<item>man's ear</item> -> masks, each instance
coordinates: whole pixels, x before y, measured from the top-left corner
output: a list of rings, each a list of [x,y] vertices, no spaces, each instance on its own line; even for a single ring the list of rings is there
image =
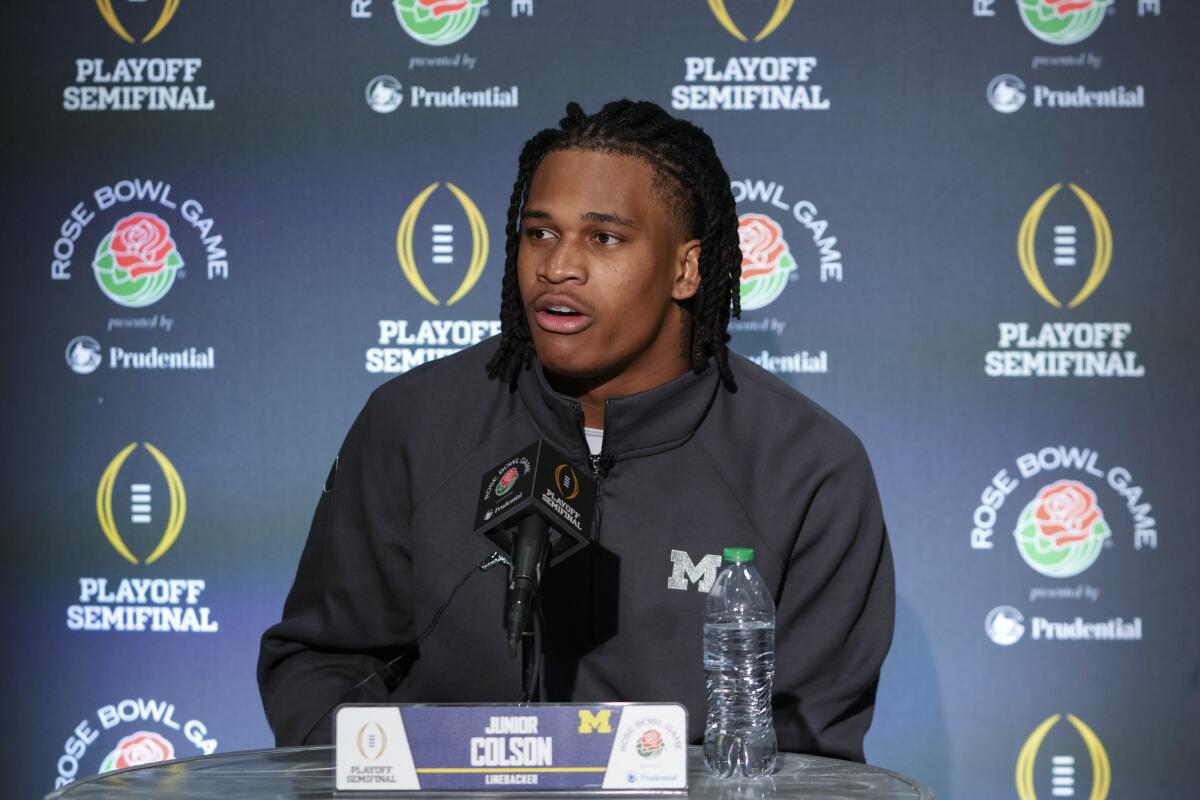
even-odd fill
[[[695,239],[679,245],[675,266],[675,275],[672,296],[677,301],[689,299],[695,295],[700,285],[699,260],[701,249],[699,239]]]

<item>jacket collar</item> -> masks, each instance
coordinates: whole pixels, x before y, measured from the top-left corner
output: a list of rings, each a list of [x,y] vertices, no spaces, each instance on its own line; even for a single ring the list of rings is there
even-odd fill
[[[608,398],[605,405],[605,431],[602,455],[618,461],[671,449],[685,443],[698,428],[712,403],[719,385],[717,370],[712,365],[699,375],[690,370],[674,380],[650,390],[632,395]],[[535,358],[531,367],[522,371],[518,381],[518,392],[542,436],[580,462],[586,462],[590,455],[582,427],[582,411],[579,401],[555,391],[549,384],[539,361]]]

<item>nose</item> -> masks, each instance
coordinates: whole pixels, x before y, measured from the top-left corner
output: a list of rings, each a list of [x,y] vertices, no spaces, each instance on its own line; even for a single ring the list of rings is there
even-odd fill
[[[584,254],[572,242],[572,237],[564,236],[549,251],[539,265],[538,278],[552,284],[557,284],[571,282],[586,283],[587,273]]]

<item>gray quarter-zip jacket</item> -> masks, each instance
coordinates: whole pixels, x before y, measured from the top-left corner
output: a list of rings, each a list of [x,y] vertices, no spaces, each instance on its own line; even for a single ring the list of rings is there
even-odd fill
[[[482,474],[541,437],[598,474],[602,509],[598,542],[547,572],[542,585],[545,649],[543,701],[676,701],[688,707],[690,740],[703,737],[706,705],[702,661],[703,602],[726,546],[749,546],[777,605],[774,716],[780,749],[863,761],[863,737],[870,723],[881,665],[893,635],[894,605],[893,566],[872,470],[859,439],[821,407],[744,358],[729,354],[737,392],[721,387],[715,369],[686,374],[651,391],[606,401],[602,458],[590,461],[578,402],[552,391],[538,363],[521,374],[516,390],[485,375],[496,341],[491,340],[393,379],[376,390],[348,433],[318,506],[281,621],[263,635],[258,674],[265,711],[279,745],[330,742],[332,707],[341,702],[516,702],[521,690],[521,660],[509,658],[504,630],[506,570],[472,571],[494,548],[472,529]],[[417,643],[439,609],[469,574],[435,626]]]

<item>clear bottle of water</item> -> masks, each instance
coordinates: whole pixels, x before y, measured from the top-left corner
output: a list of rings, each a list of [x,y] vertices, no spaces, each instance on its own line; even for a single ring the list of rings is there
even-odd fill
[[[724,563],[707,597],[703,633],[704,664],[708,697],[704,752],[706,766],[711,775],[757,777],[771,774],[776,760],[777,744],[772,715],[772,688],[775,669],[774,647],[775,615],[774,603],[765,583],[753,566],[753,548],[725,548]]]

